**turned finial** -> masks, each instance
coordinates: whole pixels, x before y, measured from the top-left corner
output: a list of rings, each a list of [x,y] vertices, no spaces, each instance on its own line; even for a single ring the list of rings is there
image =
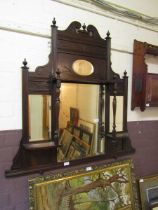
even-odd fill
[[[127,71],[125,69],[124,73],[124,77],[127,77]]]
[[[53,24],[53,26],[56,26],[56,19],[54,17],[52,22]]]
[[[82,27],[85,32],[86,28],[85,22]]]
[[[26,57],[23,62],[23,66],[26,67],[27,67],[27,64]]]
[[[110,32],[108,31],[106,35],[107,35],[108,38],[110,38]]]

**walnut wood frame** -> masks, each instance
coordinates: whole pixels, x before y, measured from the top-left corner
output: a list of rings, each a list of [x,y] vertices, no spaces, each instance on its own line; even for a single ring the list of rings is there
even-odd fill
[[[110,58],[111,48],[111,41],[110,34],[108,31],[106,39],[102,39],[94,26],[90,25],[86,27],[85,25],[81,26],[80,22],[72,22],[66,30],[62,31],[57,29],[55,18],[51,27],[52,34],[51,39],[51,44],[52,46],[48,64],[44,66],[37,67],[35,72],[29,72],[28,69],[26,59],[23,63],[22,72],[22,89],[23,123],[22,138],[19,146],[19,150],[13,160],[13,163],[10,170],[6,171],[6,177],[17,176],[36,172],[41,173],[45,171],[64,167],[64,163],[57,162],[57,148],[61,145],[58,145],[58,139],[59,135],[58,124],[59,107],[60,99],[59,100],[61,82],[65,82],[91,84],[96,84],[100,85],[100,99],[99,106],[100,112],[99,116],[100,120],[99,125],[99,136],[106,138],[106,149],[105,154],[86,158],[81,160],[76,160],[70,161],[69,166],[71,166],[83,163],[88,163],[109,158],[115,158],[118,156],[135,152],[131,145],[127,130],[127,96],[128,78],[125,72],[123,78],[121,79],[118,74],[114,73],[111,68],[111,62]],[[34,143],[29,142],[28,98],[29,94],[47,94],[51,95],[51,105],[52,109],[51,122],[51,139],[47,141]],[[78,59],[85,59],[92,63],[94,69],[94,73],[88,76],[82,76],[75,74],[72,68],[72,63]],[[123,132],[116,133],[115,117],[117,105],[117,96],[123,96]],[[110,96],[113,96],[113,115],[114,113],[113,131],[109,134],[110,108]],[[106,107],[105,116],[104,116],[106,124],[102,123],[102,111],[104,106]],[[105,94],[105,105],[103,99],[103,94]]]

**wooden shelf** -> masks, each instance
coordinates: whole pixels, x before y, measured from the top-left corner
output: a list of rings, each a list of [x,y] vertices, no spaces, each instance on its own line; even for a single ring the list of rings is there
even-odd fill
[[[43,142],[39,143],[38,141],[38,143],[34,142],[32,143],[24,144],[25,149],[30,150],[43,149],[56,148],[57,147],[54,142],[50,141],[52,142]]]
[[[149,73],[148,71],[148,67],[145,62],[145,55],[150,54],[148,55],[158,56],[158,46],[156,46],[149,44],[145,42],[141,42],[136,40],[134,40],[134,45],[133,64],[133,69],[132,88],[132,93],[131,108],[133,111],[136,107],[140,107],[140,110],[143,111],[148,107],[157,106],[158,108],[158,72],[157,74]]]

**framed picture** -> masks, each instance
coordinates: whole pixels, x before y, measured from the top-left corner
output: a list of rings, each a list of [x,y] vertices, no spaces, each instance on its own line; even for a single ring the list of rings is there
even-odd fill
[[[89,132],[93,134],[95,133],[95,125],[96,127],[95,123],[81,119],[79,119],[78,124],[78,126],[82,128],[82,130]]]
[[[142,210],[149,210],[154,209],[154,210],[158,209],[158,175],[152,175],[154,176],[149,176],[143,177],[139,179],[139,184],[140,194]]]
[[[95,123],[82,119],[79,119],[78,124],[78,125],[82,130],[83,131],[88,132],[86,133],[90,133],[92,134],[91,137],[91,146],[90,151],[91,149],[91,154],[94,153],[95,150],[97,146],[96,143],[95,139],[97,134],[97,130],[96,127],[97,127]]]
[[[74,126],[77,126],[78,125],[79,115],[79,110],[76,108],[70,107],[70,124]]]
[[[74,126],[73,129],[73,135],[79,137],[80,139],[81,133],[81,129],[78,127]]]
[[[67,154],[65,160],[68,161],[72,160],[76,158],[77,159],[78,158],[80,157],[80,152],[77,157],[74,155],[76,150],[75,145],[74,147],[74,142],[72,142],[70,146]]]
[[[87,152],[87,148],[84,147],[86,146],[82,144],[82,140],[75,136],[73,138],[67,154],[66,156],[66,160],[71,161],[69,160],[79,159],[85,157],[86,157]]]
[[[111,210],[115,209],[120,210],[137,210],[139,209],[138,205],[134,174],[133,173],[133,166],[131,160],[124,160],[124,161],[112,163],[105,166],[97,166],[93,167],[81,168],[77,170],[68,169],[63,172],[61,171],[55,174],[44,176],[36,177],[29,180],[29,204],[30,210],[41,210],[45,209],[50,210],[72,210],[70,209],[79,210],[79,209],[86,210],[88,209],[93,210]]]
[[[92,134],[86,131],[82,131],[81,135],[81,139],[88,144],[91,145],[92,138]]]
[[[59,145],[60,143],[61,147],[59,147],[57,157],[58,161],[63,161],[69,149],[71,142],[73,138],[73,135],[66,129],[64,129],[59,140]]]
[[[72,126],[68,120],[66,129],[71,133],[73,133],[73,124]]]

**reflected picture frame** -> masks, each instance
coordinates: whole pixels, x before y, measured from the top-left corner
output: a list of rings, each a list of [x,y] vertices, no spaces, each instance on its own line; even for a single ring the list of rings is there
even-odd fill
[[[92,133],[90,133],[86,131],[83,131],[82,129],[81,138],[81,139],[89,145],[91,145],[92,137]]]
[[[70,146],[73,138],[73,136],[69,130],[65,129],[64,128],[60,137],[59,142],[60,147],[58,148],[57,155],[57,161],[59,162],[64,161]]]
[[[71,107],[70,108],[70,124],[74,126],[77,126],[78,125],[79,115],[79,110],[77,108]]]
[[[78,122],[78,126],[81,127],[82,130],[89,132],[93,134],[95,133],[95,127],[96,127],[95,123],[89,121],[79,118]]]
[[[92,166],[79,168],[79,169],[59,171],[53,174],[31,178],[29,178],[29,209],[32,210],[44,210],[42,209],[52,210],[52,205],[54,210],[65,209],[65,208],[70,209],[73,207],[73,209],[93,209],[98,210],[107,209],[112,208],[110,209],[127,210],[139,209],[137,191],[135,177],[133,171],[133,164],[131,159],[130,159],[104,165]]]
[[[81,136],[81,129],[79,127],[75,126],[73,128],[73,132],[72,132],[74,136],[76,136],[80,138]]]
[[[158,209],[158,174],[154,174],[156,175],[146,176],[139,179],[139,185],[140,197],[142,210],[149,210],[154,209],[154,210]]]
[[[88,132],[92,134],[91,143],[91,147],[90,149],[92,154],[94,152],[96,147],[95,142],[96,125],[94,122],[91,122],[80,118],[78,122],[78,125],[83,131]]]
[[[71,144],[69,148],[69,151],[68,151],[65,159],[68,161],[75,159],[81,159],[85,157],[86,157],[87,153],[88,155],[87,148],[85,148],[85,145],[83,145],[84,142],[76,136],[74,136],[72,140]],[[89,151],[89,148],[88,149]]]

